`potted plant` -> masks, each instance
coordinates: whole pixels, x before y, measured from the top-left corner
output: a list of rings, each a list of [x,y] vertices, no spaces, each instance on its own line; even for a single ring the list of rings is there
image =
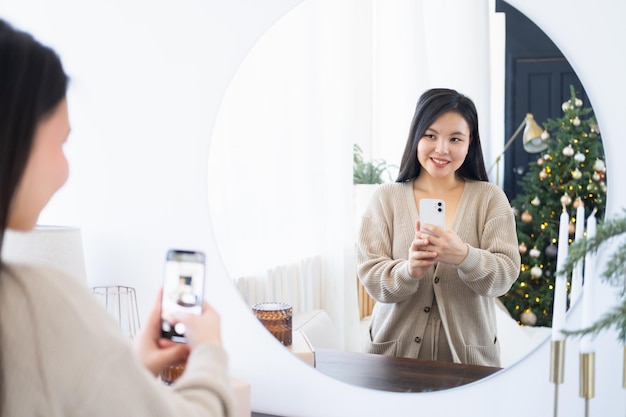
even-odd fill
[[[375,160],[365,161],[363,157],[363,152],[359,145],[354,144],[353,149],[353,184],[380,184],[386,181],[382,180],[383,173],[388,176],[389,182],[392,179],[389,170],[392,166],[388,165],[385,160]]]
[[[388,165],[386,161],[381,159],[366,161],[363,157],[363,152],[359,145],[353,144],[353,176],[354,192],[353,190],[354,205],[355,233],[357,233],[360,225],[361,218],[375,188],[386,180],[391,181],[392,179],[390,169],[394,166]]]

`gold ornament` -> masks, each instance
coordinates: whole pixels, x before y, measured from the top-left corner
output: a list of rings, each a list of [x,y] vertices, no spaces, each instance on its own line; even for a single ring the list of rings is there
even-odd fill
[[[524,211],[521,216],[521,218],[522,222],[526,223],[530,223],[532,221],[533,217],[531,213],[527,211]]]
[[[585,206],[581,199],[582,198],[578,197],[574,200],[573,205],[573,207],[576,209],[581,205]]]
[[[575,233],[575,225],[572,223],[571,222],[568,226],[568,231],[569,235],[571,235]]]
[[[527,247],[525,243],[523,241],[519,246],[519,251],[521,255],[524,255],[527,251]]]

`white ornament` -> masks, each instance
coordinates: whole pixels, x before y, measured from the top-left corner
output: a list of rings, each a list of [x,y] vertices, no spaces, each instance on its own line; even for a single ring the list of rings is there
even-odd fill
[[[541,203],[540,198],[539,200],[538,196],[534,196],[536,197],[532,200],[531,199],[531,204],[534,206],[539,206]]]
[[[534,258],[538,258],[540,256],[541,252],[535,247],[529,251],[529,255]]]
[[[577,167],[571,174],[573,178],[577,180],[581,178],[582,177],[582,173],[581,172]]]
[[[583,101],[581,99],[577,98],[575,100],[575,106],[577,107],[581,107],[583,105]]]
[[[567,206],[569,206],[572,202],[572,201],[571,197],[567,194],[563,194],[563,195],[560,199],[561,204]]]
[[[574,155],[574,159],[578,162],[581,163],[585,161],[586,158],[584,154],[580,152],[578,152]]]
[[[598,172],[594,172],[592,175],[592,179],[597,182],[598,181],[600,180],[600,176]]]
[[[532,269],[531,267],[531,275],[535,278],[540,278],[542,275],[542,270],[540,267],[536,266],[535,265]]]
[[[525,325],[529,326],[533,326],[535,325],[537,321],[537,317],[534,312],[530,311],[532,310],[527,310],[520,314],[520,321]]]
[[[578,116],[577,116],[573,119],[572,124],[577,127],[579,126],[581,122]]]
[[[562,104],[562,111],[565,112],[570,108],[570,102],[569,100],[563,103]]]
[[[544,130],[541,134],[541,138],[542,140],[546,140],[551,137],[550,136],[550,135],[548,131]]]
[[[563,148],[562,152],[564,156],[568,156],[569,157],[574,155],[574,150],[571,144]]]
[[[597,159],[594,163],[593,168],[595,171],[604,172],[605,172],[605,163],[601,159]]]

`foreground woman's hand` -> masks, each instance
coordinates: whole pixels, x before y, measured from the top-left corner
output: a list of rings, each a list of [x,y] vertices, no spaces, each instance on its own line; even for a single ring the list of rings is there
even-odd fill
[[[151,311],[146,324],[138,334],[134,344],[134,350],[140,361],[148,370],[156,376],[164,369],[169,366],[180,364],[185,362],[189,353],[189,345],[181,343],[176,343],[161,337],[161,327],[160,308],[162,296],[162,290],[160,290]]]

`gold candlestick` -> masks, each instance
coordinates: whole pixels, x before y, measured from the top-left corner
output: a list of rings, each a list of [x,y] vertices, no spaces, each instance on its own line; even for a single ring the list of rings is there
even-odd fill
[[[594,397],[595,393],[595,353],[580,353],[580,387],[579,396],[585,399],[585,416],[589,416],[589,400]]]
[[[626,388],[626,345],[624,348],[624,352],[623,369],[623,388]]]
[[[551,345],[551,354],[550,377],[550,382],[555,383],[554,406],[554,417],[558,417],[558,387],[564,380],[564,366],[565,340],[552,340]]]

